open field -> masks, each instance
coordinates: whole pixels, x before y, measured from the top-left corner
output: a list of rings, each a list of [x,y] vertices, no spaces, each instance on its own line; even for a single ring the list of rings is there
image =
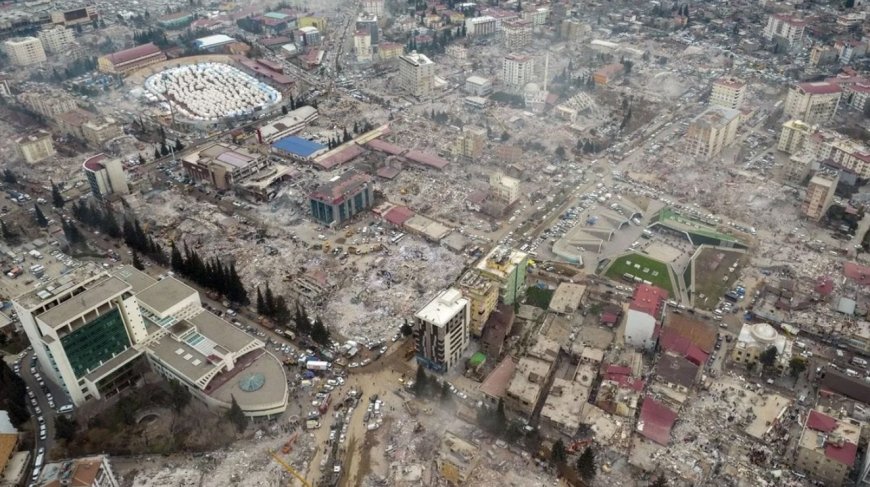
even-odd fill
[[[739,275],[739,271],[748,259],[747,254],[731,250],[708,247],[702,247],[693,259],[694,273],[694,306],[703,309],[712,310],[721,298],[735,283]],[[735,263],[739,264],[733,273],[728,271]],[[686,284],[691,286],[692,282]]]
[[[661,288],[666,290],[672,295],[674,294],[672,281],[669,270],[667,265],[661,262],[640,254],[634,253],[629,253],[615,259],[609,266],[605,272],[605,276],[618,280],[622,279],[625,274],[630,274]]]

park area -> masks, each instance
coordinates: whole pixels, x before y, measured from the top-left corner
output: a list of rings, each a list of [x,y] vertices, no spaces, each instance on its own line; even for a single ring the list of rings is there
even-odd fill
[[[691,267],[693,276],[687,276],[687,284],[693,290],[694,306],[701,309],[712,310],[718,303],[724,294],[732,288],[740,274],[740,270],[748,258],[746,253],[734,250],[705,246],[701,246],[693,257]]]
[[[648,282],[667,291],[672,297],[674,294],[674,288],[668,265],[664,263],[646,256],[636,253],[628,253],[614,259],[605,272],[605,276],[615,280],[629,280],[636,283],[638,279],[642,282]]]

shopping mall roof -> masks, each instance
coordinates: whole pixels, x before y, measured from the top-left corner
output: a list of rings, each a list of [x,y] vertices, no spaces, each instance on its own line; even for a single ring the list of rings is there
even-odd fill
[[[272,144],[272,147],[293,155],[304,158],[309,158],[321,151],[327,150],[327,147],[318,143],[296,136],[289,136],[278,140]]]

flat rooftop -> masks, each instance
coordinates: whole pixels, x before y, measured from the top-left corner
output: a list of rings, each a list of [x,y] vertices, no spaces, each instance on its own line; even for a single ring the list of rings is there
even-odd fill
[[[573,432],[579,427],[582,408],[589,396],[590,389],[572,381],[556,378],[553,382],[552,386],[541,411],[541,417],[568,429]]]
[[[506,278],[513,270],[518,265],[528,259],[528,255],[524,253],[506,246],[496,246],[483,258],[476,264],[476,268],[500,279]]]
[[[549,362],[535,358],[529,357],[523,357],[518,361],[514,375],[507,389],[507,394],[520,399],[534,406],[537,401],[546,378],[553,364]]]
[[[287,378],[284,366],[274,355],[262,349],[258,349],[239,358],[233,371],[223,372],[216,376],[209,385],[208,393],[211,397],[226,403],[231,403],[234,397],[241,408],[248,411],[253,411],[276,408],[286,403],[288,392]],[[262,378],[262,385],[257,387]]]
[[[81,315],[132,289],[127,283],[115,277],[107,277],[92,284],[84,291],[41,314],[36,318],[51,327],[58,327]]]
[[[763,397],[763,402],[760,404],[752,404],[752,412],[753,420],[746,426],[745,431],[748,435],[761,441],[768,431],[773,428],[774,422],[783,415],[791,402],[791,400],[777,394],[768,394]]]
[[[173,277],[166,277],[148,287],[136,294],[137,300],[142,304],[160,315],[164,314],[172,307],[185,299],[197,294],[197,291],[178,280]]]
[[[130,265],[127,265],[116,268],[110,274],[124,281],[131,286],[133,294],[138,294],[158,281],[154,278]]]
[[[416,317],[427,322],[440,327],[445,325],[451,319],[466,308],[470,302],[463,297],[461,292],[454,288],[449,288],[442,291],[426,305],[422,309],[417,312]]]

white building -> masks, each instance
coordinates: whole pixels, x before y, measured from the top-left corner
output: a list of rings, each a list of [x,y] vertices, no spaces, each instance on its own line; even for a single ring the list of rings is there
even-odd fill
[[[24,37],[20,38],[16,38],[5,41],[3,45],[10,62],[14,65],[25,66],[40,63],[46,61],[46,55],[41,41],[35,37]]]
[[[44,49],[51,53],[57,53],[65,51],[75,42],[75,38],[73,30],[59,25],[40,31],[38,35]]]
[[[158,374],[177,381],[210,408],[228,409],[234,398],[246,415],[254,417],[272,416],[285,412],[288,396],[287,380],[283,364],[265,350],[265,344],[203,309],[197,291],[170,276],[159,281],[130,266],[122,266],[108,273],[95,266],[83,266],[12,300],[44,376],[64,387],[77,407],[89,400],[109,397],[139,382],[142,365],[149,364]]]
[[[306,105],[290,111],[285,115],[264,125],[257,129],[258,138],[260,143],[270,143],[290,135],[296,134],[310,124],[318,119],[319,115],[316,108]]]
[[[709,104],[735,110],[739,110],[743,103],[746,90],[746,84],[742,81],[733,77],[724,77],[716,80],[713,85]]]
[[[722,152],[724,148],[734,141],[739,124],[740,115],[738,111],[718,106],[712,106],[703,112],[690,123],[685,136],[685,146],[688,153],[695,156],[710,158],[717,156]]]
[[[464,297],[459,289],[449,288],[440,293],[415,315],[414,332],[418,362],[433,370],[440,372],[446,372],[456,364],[469,344],[470,328],[470,307],[469,300]]]
[[[842,90],[838,84],[827,82],[809,82],[798,84],[792,87],[788,93],[784,110],[785,114],[811,125],[827,122],[836,115],[842,94]]]
[[[427,56],[414,51],[399,57],[399,84],[403,90],[416,97],[426,97],[431,95],[433,90],[435,65]]]
[[[354,36],[354,51],[357,62],[371,62],[373,58],[373,52],[370,32],[366,31],[357,31]]]
[[[466,19],[465,23],[466,29],[466,36],[471,37],[485,36],[495,34],[497,31],[497,23],[495,18],[491,16],[480,16]]]
[[[806,124],[799,120],[789,120],[783,124],[777,147],[778,150],[785,152],[789,154],[793,154],[801,150],[807,137],[811,135],[814,131],[810,125]]]
[[[99,199],[103,199],[112,194],[128,194],[129,190],[121,161],[116,158],[111,158],[106,155],[101,153],[87,159],[83,164],[83,169],[94,196]]]
[[[532,40],[533,28],[531,21],[517,20],[503,22],[501,28],[505,47],[509,50],[521,49],[531,44]]]
[[[782,335],[768,323],[746,323],[742,327],[731,356],[735,362],[751,366],[758,362],[759,356],[773,346],[777,351],[775,366],[781,373],[788,369],[792,353],[793,341]]]
[[[19,152],[27,163],[32,164],[43,160],[55,154],[51,134],[43,130],[39,130],[19,138],[16,141]]]
[[[385,0],[363,0],[361,5],[363,11],[378,17],[379,18],[384,18],[385,14]]]
[[[787,46],[792,47],[802,44],[806,25],[806,21],[789,15],[776,13],[778,14],[772,14],[768,17],[768,21],[763,32],[763,36],[769,40],[781,39],[785,42]]]
[[[505,85],[510,88],[516,90],[521,90],[529,83],[533,81],[534,75],[534,59],[528,56],[513,54],[506,55],[503,61],[502,79]]]
[[[500,172],[497,172],[490,175],[489,183],[490,185],[490,192],[492,196],[510,206],[519,199],[519,195],[520,181],[515,178],[507,176]]]
[[[626,345],[638,348],[651,349],[656,341],[656,329],[663,317],[664,311],[664,304],[669,294],[664,290],[647,284],[639,284],[635,289],[628,311],[625,315],[625,322],[624,337]]]
[[[479,76],[473,75],[466,79],[464,90],[468,93],[475,96],[488,96],[493,92],[492,83],[489,79]]]

